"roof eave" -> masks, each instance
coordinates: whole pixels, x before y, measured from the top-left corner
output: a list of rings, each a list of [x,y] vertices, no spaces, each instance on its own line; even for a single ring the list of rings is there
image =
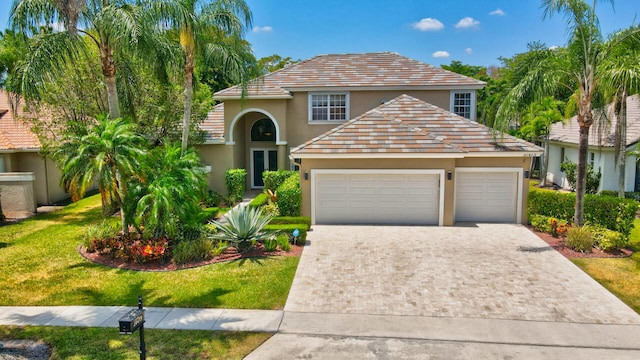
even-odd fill
[[[235,95],[214,95],[213,98],[215,100],[222,100],[220,101],[229,100],[239,100],[243,99],[250,100],[258,100],[258,99],[262,100],[266,99],[270,100],[275,99],[292,99],[294,95],[288,94],[284,94],[280,95],[249,95],[245,96]]]

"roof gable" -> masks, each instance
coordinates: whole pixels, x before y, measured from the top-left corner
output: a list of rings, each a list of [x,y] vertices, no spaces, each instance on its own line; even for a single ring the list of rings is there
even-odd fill
[[[488,152],[540,152],[541,149],[533,144],[509,135],[495,137],[492,129],[407,95],[402,95],[390,101],[291,150],[291,154],[295,156],[317,154],[328,154],[419,153],[432,155],[437,154],[462,154]]]
[[[433,87],[469,88],[474,89],[483,87],[485,83],[481,81],[426,64],[394,53],[384,52],[382,53],[345,54],[320,55],[300,62],[266,75],[252,82],[247,89],[249,96],[282,96],[295,89],[301,90],[331,88],[357,88],[380,87],[404,89],[428,88]],[[218,92],[213,96],[219,99],[241,96],[241,87],[235,86]]]

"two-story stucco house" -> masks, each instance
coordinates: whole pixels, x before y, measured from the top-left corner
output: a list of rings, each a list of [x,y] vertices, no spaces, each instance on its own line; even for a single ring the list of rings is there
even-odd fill
[[[460,221],[521,223],[526,221],[525,211],[528,171],[531,157],[541,153],[540,147],[506,135],[494,135],[490,129],[475,122],[476,106],[476,91],[484,86],[483,82],[428,65],[393,53],[367,53],[317,56],[259,78],[249,86],[245,98],[240,87],[232,87],[216,93],[213,98],[223,102],[216,106],[202,126],[207,133],[207,141],[199,149],[204,162],[212,168],[209,179],[210,188],[224,191],[224,171],[230,168],[245,168],[248,172],[247,187],[261,189],[263,170],[299,168],[303,198],[302,213],[318,224],[417,224],[450,225]]]

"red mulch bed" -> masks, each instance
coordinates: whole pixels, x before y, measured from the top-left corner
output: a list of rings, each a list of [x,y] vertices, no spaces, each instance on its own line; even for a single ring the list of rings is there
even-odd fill
[[[291,250],[287,252],[279,250],[272,252],[267,252],[262,244],[257,243],[252,250],[241,253],[239,253],[233,248],[228,249],[221,254],[209,260],[178,265],[172,262],[163,263],[161,262],[151,262],[140,264],[127,262],[121,259],[115,258],[108,254],[89,253],[81,246],[78,251],[83,257],[92,262],[115,268],[142,271],[173,271],[183,269],[193,268],[221,262],[225,262],[249,258],[265,258],[277,256],[300,256],[304,247],[303,245],[291,245]]]
[[[527,227],[540,238],[549,244],[554,249],[564,256],[570,259],[577,258],[621,258],[630,256],[633,252],[632,250],[626,249],[614,252],[606,252],[594,247],[591,253],[584,253],[572,250],[566,246],[564,237],[554,237],[550,234],[536,231],[530,226]]]

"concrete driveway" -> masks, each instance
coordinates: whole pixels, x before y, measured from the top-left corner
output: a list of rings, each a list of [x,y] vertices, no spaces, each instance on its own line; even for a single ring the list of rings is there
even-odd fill
[[[333,226],[314,226],[303,254],[288,298],[279,332],[246,359],[306,358],[323,359],[349,358],[396,359],[446,358],[451,359],[480,358],[603,358],[640,358],[640,316],[523,226],[503,224],[476,224],[467,226],[445,227]]]

